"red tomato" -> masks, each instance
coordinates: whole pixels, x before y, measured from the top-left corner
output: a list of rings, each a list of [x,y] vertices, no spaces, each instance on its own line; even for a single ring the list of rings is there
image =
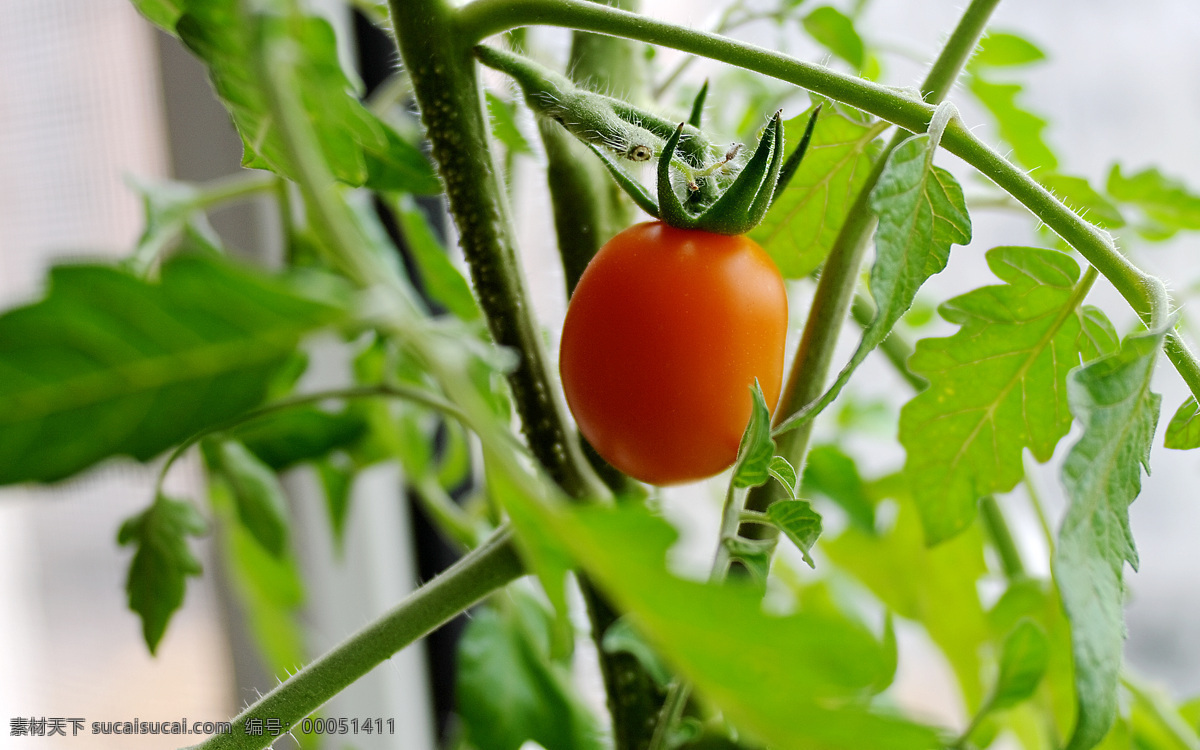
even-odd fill
[[[788,318],[785,285],[771,258],[750,238],[674,228],[660,222],[647,222],[626,229],[604,245],[582,275],[568,307],[561,343],[560,370],[568,404],[584,436],[611,465],[636,479],[659,485],[687,482],[716,474],[732,464],[751,411],[751,387],[756,377],[772,410],[780,393]]]

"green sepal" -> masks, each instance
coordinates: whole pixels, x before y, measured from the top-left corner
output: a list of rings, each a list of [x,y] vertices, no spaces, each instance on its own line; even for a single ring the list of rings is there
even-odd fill
[[[771,154],[770,161],[763,180],[759,185],[747,217],[748,226],[743,231],[748,231],[759,224],[773,202],[776,187],[781,173],[782,157],[784,151],[783,134],[783,128],[781,120],[781,109],[775,113],[767,129],[772,135]],[[766,143],[767,133],[765,131],[762,143]],[[762,150],[761,144],[758,150]]]
[[[574,137],[590,146],[620,186],[639,207],[671,226],[728,235],[746,234],[760,222],[797,169],[811,139],[817,111],[813,112],[799,149],[783,164],[783,128],[779,111],[770,119],[750,160],[735,174],[731,165],[736,149],[719,158],[699,128],[709,88],[707,80],[696,94],[687,122],[676,123],[623,101],[576,87],[569,79],[526,58],[482,44],[471,51],[480,63],[511,76],[523,91],[526,102],[537,116],[558,122]],[[657,204],[651,193],[618,164],[619,157],[643,162],[657,153]],[[689,193],[681,198],[671,183],[671,164],[683,173]]]
[[[657,188],[659,208],[658,218],[671,226],[684,229],[698,229],[697,219],[685,211],[671,184],[670,173],[670,163],[681,136],[685,123],[680,123],[675,131],[668,139],[660,155],[657,168]]]
[[[670,167],[673,154],[684,127],[682,122],[666,144],[659,159],[657,171],[659,206],[659,218],[669,225],[685,229],[696,229],[726,235],[745,234],[760,222],[773,201],[781,171],[783,148],[783,131],[780,112],[776,112],[766,127],[754,153],[732,183],[716,201],[697,215],[689,212],[683,207],[670,181]]]
[[[822,102],[815,107],[808,121],[802,138],[797,147],[780,170],[771,199],[771,206],[784,191],[801,164],[805,155],[813,134],[818,116],[823,106]],[[782,146],[779,151],[782,156]]]
[[[780,119],[778,111],[764,130],[756,150],[735,180],[714,204],[704,211],[697,221],[698,228],[722,234],[737,235],[750,230],[761,218],[752,215],[765,184],[769,183],[761,208],[764,215],[777,177],[781,160],[782,142],[779,125]],[[773,168],[774,174],[767,179]]]
[[[703,109],[707,97],[709,82],[707,78],[702,85],[693,101],[693,103],[687,123],[698,129],[701,125]]]

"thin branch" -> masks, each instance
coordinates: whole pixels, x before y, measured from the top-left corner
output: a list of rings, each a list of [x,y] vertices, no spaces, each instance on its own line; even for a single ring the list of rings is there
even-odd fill
[[[921,89],[926,101],[917,100],[898,90],[806,62],[764,48],[578,0],[477,0],[459,11],[460,29],[473,42],[514,27],[541,24],[588,30],[637,39],[725,62],[783,80],[868,112],[912,132],[924,132],[934,112],[930,103],[943,99],[973,49],[983,25],[998,0],[973,2]],[[1021,169],[1006,160],[957,121],[948,125],[941,144],[1004,189],[1071,245],[1104,275],[1143,319],[1149,322],[1155,308],[1165,311],[1166,295],[1162,281],[1135,268],[1117,249],[1110,235],[1076,214]],[[1178,334],[1169,332],[1163,347],[1192,392],[1200,398],[1200,363]]]

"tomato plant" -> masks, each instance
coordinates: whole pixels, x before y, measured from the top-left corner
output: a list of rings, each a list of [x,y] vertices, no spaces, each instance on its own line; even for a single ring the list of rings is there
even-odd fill
[[[970,0],[917,91],[885,64],[897,47],[860,34],[872,3],[731,2],[710,32],[639,15],[633,0],[355,0],[364,23],[393,39],[401,67],[365,101],[341,61],[335,27],[297,2],[269,0],[133,0],[144,15],[198,57],[243,141],[245,174],[217,184],[144,186],[148,228],[123,264],[73,263],[52,269],[44,299],[0,315],[0,483],[61,481],[114,456],[164,462],[155,496],[120,528],[118,544],[132,548],[126,594],[153,652],[201,566],[194,539],[216,527],[224,560],[280,683],[197,747],[259,749],[272,743],[263,723],[293,730],[380,662],[475,605],[458,653],[457,730],[444,746],[471,750],[720,748],[962,750],[1003,741],[1029,748],[1198,748],[1196,705],[1163,699],[1128,669],[1123,653],[1128,568],[1138,565],[1128,508],[1141,492],[1162,405],[1150,382],[1156,367],[1191,393],[1164,430],[1167,448],[1200,448],[1200,368],[1165,282],[1138,267],[1139,248],[1200,229],[1200,194],[1160,170],[1111,164],[1105,184],[1071,173],[1044,142],[1041,118],[1023,109],[1017,77],[1045,54],[1018,33],[985,33],[999,0]],[[402,466],[406,491],[462,558],[325,655],[299,653],[301,581],[290,500],[279,473],[313,466],[335,540],[345,534],[356,475],[385,461]],[[727,467],[720,510],[695,503],[718,527],[707,581],[679,574],[665,494],[657,486],[713,476]],[[253,196],[278,207],[284,267],[271,272],[238,264],[204,219],[209,209]],[[556,376],[547,333],[560,321],[537,318],[519,237],[554,234],[569,297]],[[907,709],[896,669],[909,658],[914,630],[934,647],[957,696],[942,718]],[[302,376],[314,334],[337,339],[346,381],[315,391]],[[571,668],[576,638],[591,637],[608,712],[581,699]],[[203,455],[207,498],[169,497],[161,480],[192,447]],[[925,285],[969,244],[988,272],[951,297]],[[971,213],[985,206],[1036,218],[1014,238],[975,231]],[[518,234],[512,218],[526,191],[545,191],[555,226]],[[1088,300],[1102,276],[1139,320],[1122,330]],[[864,460],[862,414],[881,414],[899,447]],[[865,400],[859,368],[880,351],[888,369],[885,404]],[[1060,460],[1065,509],[1057,518],[1036,490],[1049,461]],[[781,271],[807,307],[795,352],[787,352],[788,299]],[[734,31],[749,23],[773,24],[780,50],[739,41]],[[560,61],[529,26],[559,26],[571,49]],[[984,113],[1013,155],[1002,157],[970,119]],[[931,336],[913,307],[938,310],[953,332]],[[723,66],[708,82],[686,76],[697,56]],[[829,65],[805,61],[789,38],[827,50]],[[859,341],[835,375],[843,326]],[[575,425],[612,467],[591,463]],[[661,47],[686,55],[668,68],[658,62]],[[1017,542],[1012,529],[1036,529],[1032,543]],[[635,207],[662,221],[635,224]]]
[[[603,458],[628,475],[653,484],[673,484],[711,476],[732,464],[751,411],[750,387],[757,378],[769,408],[774,408],[780,390],[788,319],[786,289],[771,259],[750,238],[674,228],[657,221],[631,226],[608,241],[586,269],[571,298],[562,335],[560,366],[566,398],[583,434]]]

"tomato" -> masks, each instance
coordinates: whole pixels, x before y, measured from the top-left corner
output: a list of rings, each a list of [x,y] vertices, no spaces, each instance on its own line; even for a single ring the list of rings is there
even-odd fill
[[[647,222],[625,229],[603,246],[582,275],[568,306],[561,342],[560,369],[567,402],[583,435],[610,464],[628,475],[654,485],[676,484],[711,476],[732,465],[751,411],[751,387],[756,377],[772,410],[780,393],[788,318],[785,285],[771,258],[751,239],[672,227],[660,222]]]

